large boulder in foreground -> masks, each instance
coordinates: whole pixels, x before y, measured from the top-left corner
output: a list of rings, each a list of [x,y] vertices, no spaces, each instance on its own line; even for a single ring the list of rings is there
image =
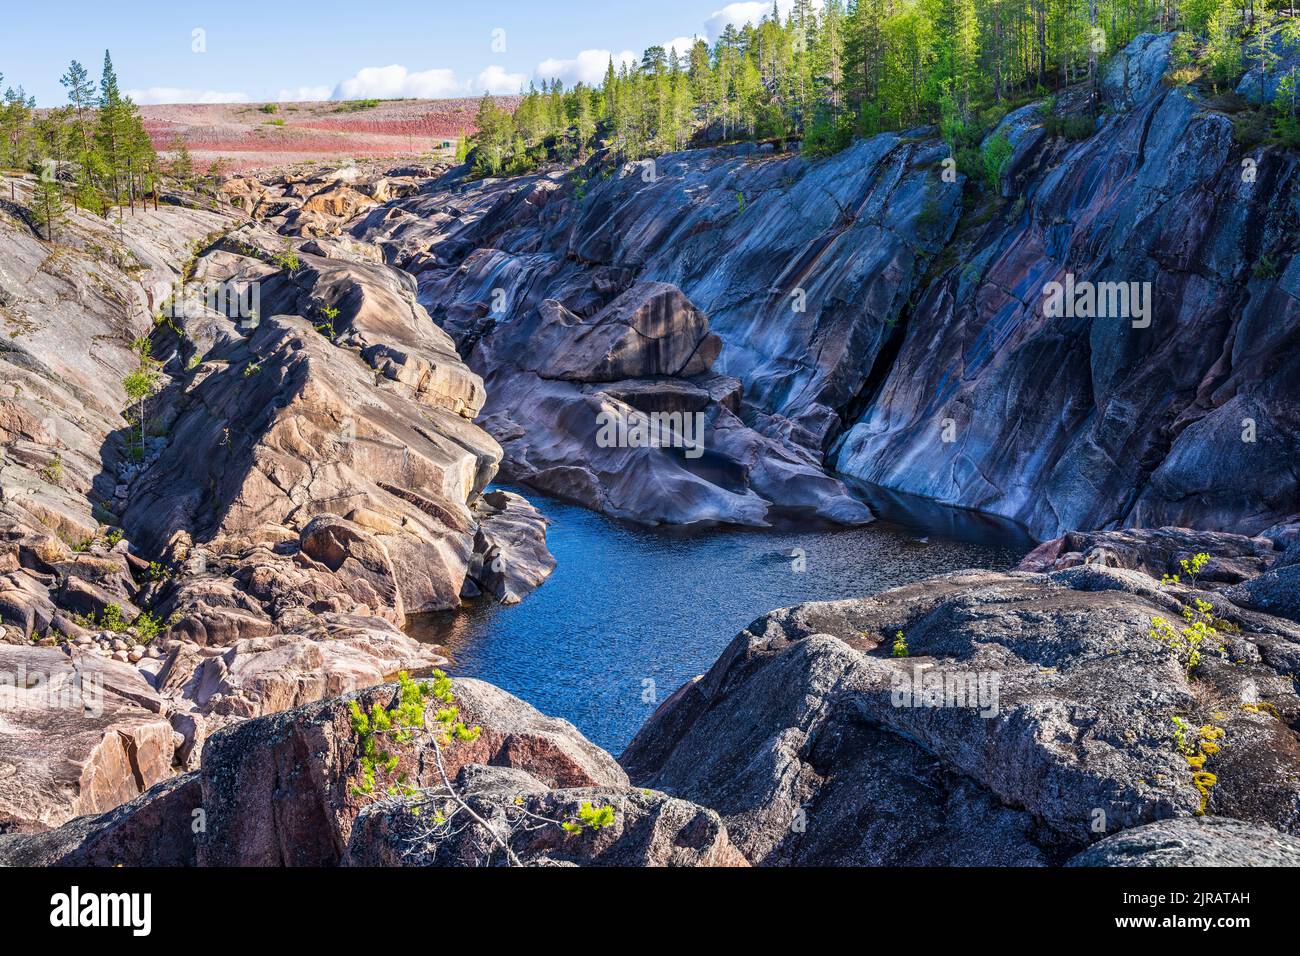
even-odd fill
[[[367,711],[375,701],[386,707],[395,703],[396,687],[388,685],[284,713],[244,722],[209,739],[204,749],[201,774],[207,830],[199,836],[197,855],[199,865],[334,865],[344,859],[356,814],[373,799],[353,789],[361,780],[359,740],[350,723],[349,705],[354,699]],[[455,698],[465,724],[482,728],[477,740],[443,749],[443,768],[452,777],[466,764],[478,763],[522,769],[552,787],[627,786],[626,776],[611,757],[589,742],[568,722],[544,716],[525,703],[488,684],[470,680],[454,681]],[[395,773],[406,774],[409,787],[424,788],[441,781],[430,731],[423,731],[407,747],[397,748],[401,758]]]
[[[0,835],[0,866],[63,866],[86,867],[146,866],[157,867],[192,866],[196,862],[194,833],[203,825],[200,788],[197,772],[166,779],[129,802],[107,813],[79,817],[56,829],[29,835]]]
[[[347,862],[354,866],[477,866],[515,862],[530,866],[708,867],[749,865],[732,845],[716,812],[653,791],[611,786],[551,790],[530,774],[512,769],[471,765],[462,769],[455,786],[468,807],[483,823],[475,822],[466,812],[443,828],[430,826],[430,815],[436,811],[451,817],[458,809],[442,790],[430,790],[373,804],[363,810],[354,827]],[[562,824],[580,820],[582,806],[611,808],[615,811],[609,825],[571,833]],[[510,833],[508,844],[515,860],[509,862],[502,846],[484,826],[485,822],[499,836]]]
[[[1300,840],[1265,827],[1255,826],[1228,818],[1207,817],[1202,819],[1184,818],[1166,820],[1125,831],[1102,840],[1070,860],[1066,866],[1079,867],[1300,866]]]
[[[476,739],[435,748],[430,729],[415,729],[409,742],[380,744],[398,756],[397,768],[366,793],[361,762],[363,742],[351,724],[350,705],[392,707],[399,689],[390,685],[239,724],[214,736],[204,749],[201,769],[164,782],[110,813],[81,817],[46,833],[0,835],[0,865],[135,866],[223,865],[478,865],[507,862],[478,821],[489,821],[495,832],[510,832],[511,862],[530,865],[745,866],[746,859],[731,845],[719,816],[710,810],[651,791],[632,788],[614,759],[587,741],[567,722],[549,718],[495,687],[476,681],[454,681],[453,692],[462,720],[480,728]],[[584,807],[610,809],[610,817],[598,826],[579,827]],[[399,796],[385,798],[386,786],[400,774]],[[427,725],[440,701],[427,700]],[[437,821],[445,812],[449,826]]]
[[[1300,629],[1287,621],[1240,610],[1216,595],[1183,588],[1164,588],[1138,572],[1089,565],[1048,574],[964,572],[900,588],[872,598],[810,605],[769,614],[742,632],[707,674],[673,694],[641,730],[620,759],[634,781],[718,810],[735,845],[758,864],[1021,865],[1061,863],[1102,835],[1171,817],[1190,817],[1201,808],[1197,780],[1176,739],[1175,717],[1184,722],[1184,745],[1195,755],[1202,739],[1218,745],[1207,749],[1208,812],[1291,832],[1300,818],[1300,743],[1293,728],[1300,711],[1294,685]],[[1213,600],[1223,651],[1208,646],[1191,678],[1169,647],[1149,635],[1154,616],[1178,621],[1181,609],[1197,598]],[[911,657],[892,656],[897,633],[902,632]]]

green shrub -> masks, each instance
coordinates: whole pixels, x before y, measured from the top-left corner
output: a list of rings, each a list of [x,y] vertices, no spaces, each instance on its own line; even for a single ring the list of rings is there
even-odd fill
[[[167,624],[147,612],[142,612],[132,625],[137,630],[137,638],[140,643],[147,644],[162,634],[167,630]]]
[[[1253,265],[1252,273],[1255,278],[1262,279],[1272,279],[1277,277],[1278,273],[1278,269],[1277,265],[1271,257],[1264,255]]]
[[[386,778],[385,790],[390,795],[411,795],[416,791],[408,785],[406,773],[396,773],[401,756],[389,750],[388,743],[400,748],[414,740],[416,732],[425,727],[426,702],[431,699],[444,705],[434,714],[435,746],[448,746],[454,742],[471,742],[479,737],[479,727],[468,728],[459,718],[459,711],[454,702],[450,680],[443,671],[435,670],[431,682],[416,683],[405,671],[398,675],[398,701],[390,710],[375,702],[369,712],[363,712],[355,699],[350,706],[350,724],[359,738],[361,782],[350,787],[354,795],[372,795],[381,782],[380,777]]]
[[[40,474],[43,480],[52,485],[58,486],[61,482],[63,474],[63,463],[60,454],[56,452],[53,458],[40,470]]]
[[[615,816],[613,807],[608,805],[595,807],[589,802],[585,801],[580,804],[577,820],[573,820],[562,823],[562,829],[571,834],[581,833],[585,830],[597,830],[613,824]]]
[[[1273,134],[1284,147],[1295,149],[1300,147],[1300,118],[1293,116],[1282,116],[1274,120],[1272,130]]]
[[[1234,141],[1244,148],[1248,149],[1263,143],[1269,138],[1271,130],[1268,118],[1261,110],[1248,110],[1231,115]]]
[[[996,193],[1000,191],[1002,177],[1010,165],[1013,149],[1005,134],[999,134],[988,139],[982,149],[981,155],[984,183],[990,192]]]

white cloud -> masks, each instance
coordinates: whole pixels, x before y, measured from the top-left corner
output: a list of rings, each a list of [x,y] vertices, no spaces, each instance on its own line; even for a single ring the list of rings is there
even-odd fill
[[[472,93],[481,93],[485,92],[494,95],[509,95],[519,93],[526,85],[529,79],[527,75],[522,73],[510,73],[498,65],[493,64],[479,74],[473,86]]]
[[[612,56],[616,71],[623,64],[635,65],[640,63],[641,56],[628,50],[615,54],[608,50],[598,49],[581,50],[573,59],[547,59],[538,65],[536,72],[537,78],[549,80],[558,78],[568,86],[580,81],[591,86],[602,82]]]
[[[667,50],[671,50],[676,54],[679,59],[688,54],[694,46],[696,41],[696,37],[679,37],[661,44]]]
[[[641,54],[631,50],[585,49],[570,58],[550,58],[539,63],[531,78],[527,73],[513,73],[498,64],[489,65],[472,80],[459,80],[451,69],[433,69],[413,73],[400,64],[365,68],[335,86],[328,97],[335,100],[370,98],[387,99],[408,97],[424,99],[476,96],[485,92],[495,95],[511,95],[526,87],[530,80],[562,80],[568,87],[580,82],[590,85],[600,85],[612,57],[616,71],[625,64],[632,68],[641,62]],[[773,9],[770,0],[748,0],[731,3],[714,12],[705,23],[704,38],[715,41],[727,24],[757,23]],[[674,51],[680,57],[687,55],[697,41],[695,36],[678,36],[659,45]],[[295,90],[282,90],[279,99],[321,99],[324,87],[300,87]],[[776,0],[783,18],[793,9],[794,0]],[[813,7],[822,8],[822,0],[813,0]]]
[[[337,84],[331,95],[333,100],[414,98],[427,99],[466,96],[467,86],[457,80],[451,69],[434,69],[413,73],[404,66],[393,64],[385,67],[368,67],[359,71],[352,77]]]
[[[748,23],[756,25],[765,16],[770,15],[773,3],[750,0],[750,2],[733,2],[714,12],[705,22],[705,29],[710,39],[715,41],[729,22],[739,28]],[[777,5],[780,15],[783,19],[791,13],[795,0],[777,0]],[[821,0],[813,0],[812,7],[820,11],[822,5]]]
[[[146,89],[134,90],[127,90],[126,94],[137,104],[191,104],[242,103],[249,102],[249,96],[243,92],[231,91],[220,91],[167,87],[151,87]]]
[[[296,102],[329,100],[333,88],[327,85],[319,86],[300,86],[290,89],[281,89],[275,99],[280,102]]]

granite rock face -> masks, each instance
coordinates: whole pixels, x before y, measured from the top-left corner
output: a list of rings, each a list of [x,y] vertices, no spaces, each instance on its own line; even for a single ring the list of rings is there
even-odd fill
[[[768,614],[740,634],[710,670],[666,699],[616,763],[572,727],[479,680],[450,682],[459,720],[479,731],[449,743],[430,716],[443,702],[426,698],[423,721],[404,742],[384,741],[396,761],[370,786],[361,757],[367,751],[354,714],[400,703],[400,687],[388,684],[229,724],[208,736],[192,773],[166,780],[110,813],[75,819],[50,832],[0,836],[0,863],[214,865],[557,866],[932,865],[1056,866],[1285,865],[1295,856],[1300,810],[1299,624],[1233,602],[1239,584],[1163,584],[1141,571],[1093,562],[1044,573],[959,572],[862,599],[807,605]],[[170,659],[158,682],[164,697],[176,690],[171,672],[194,674],[186,690],[197,706],[223,695],[237,709],[275,691],[274,707],[292,706],[276,678],[284,649],[300,654],[300,644],[252,640],[196,667]],[[1177,619],[1198,601],[1211,603],[1213,629],[1195,666],[1152,632],[1153,618]],[[143,850],[137,835],[154,827],[157,843]],[[201,808],[205,827],[188,826]]]
[[[634,782],[716,809],[736,846],[755,864],[958,865],[1056,865],[1084,849],[1101,835],[1200,812],[1201,796],[1185,753],[1197,754],[1200,739],[1209,740],[1207,812],[1294,835],[1300,808],[1297,654],[1300,631],[1292,622],[1237,608],[1223,594],[1159,583],[1139,572],[1093,564],[1045,574],[962,572],[864,599],[809,605],[768,615],[741,633],[710,671],[674,694],[645,725],[620,759]],[[1198,598],[1213,602],[1219,633],[1190,674],[1168,645],[1150,636],[1153,618],[1175,619]],[[900,631],[909,657],[893,653]],[[1175,717],[1186,727],[1182,751]]]
[[[350,233],[379,243],[388,259],[418,278],[421,299],[488,384],[484,423],[505,449],[504,473],[609,514],[652,523],[765,524],[789,514],[847,524],[869,521],[869,511],[823,468],[825,446],[838,424],[837,411],[856,401],[920,276],[957,221],[960,196],[927,186],[928,168],[940,159],[939,148],[885,135],[822,163],[771,157],[754,147],[691,151],[616,168],[603,156],[574,172],[466,184],[453,176],[363,217]],[[600,423],[611,414],[626,419],[673,411],[703,415],[703,453],[694,458],[666,435],[668,448],[601,444]],[[654,314],[654,359],[639,342],[632,360],[609,338]]]
[[[0,832],[39,830],[57,826],[74,817],[108,811],[171,775],[176,743],[160,696],[135,666],[89,655],[71,658],[58,648],[0,645]]]
[[[408,613],[458,607],[467,588],[515,603],[543,582],[555,565],[545,545],[546,521],[518,495],[492,506],[481,500],[502,456],[498,444],[472,421],[484,404],[483,384],[415,299],[415,281],[340,237],[293,243],[226,207],[192,208],[202,198],[181,192],[162,208],[125,214],[120,225],[71,212],[52,245],[34,234],[18,210],[31,198],[31,178],[12,183],[17,202],[0,209],[0,672],[0,832],[40,830],[129,801],[159,781],[198,766],[205,740],[225,725],[383,683],[402,671],[425,671],[446,659],[400,632]],[[224,192],[259,217],[286,209],[268,186],[240,180]],[[142,403],[128,403],[122,380],[143,363],[153,372],[155,392]],[[317,203],[306,214],[343,219],[380,200]],[[408,191],[395,182],[378,191],[387,200]]]
[[[1015,183],[1016,202],[983,224],[962,230],[950,248],[953,263],[925,285],[908,319],[897,354],[874,397],[837,443],[832,458],[839,472],[886,487],[1013,518],[1041,540],[1075,529],[1168,525],[1255,534],[1296,515],[1297,483],[1286,463],[1300,433],[1295,316],[1300,308],[1300,262],[1294,242],[1300,166],[1294,153],[1269,147],[1244,153],[1233,142],[1231,121],[1185,90],[1160,83],[1170,37],[1139,37],[1106,71],[1104,91],[1113,111],[1092,137],[1076,144],[1040,136]],[[1047,286],[1053,282],[1082,291],[1087,282],[1105,305],[1094,319],[1080,308],[1049,316]],[[1253,178],[1242,176],[1246,158],[1253,162]]]
[[[816,163],[763,146],[692,150],[622,167],[600,154],[580,167],[505,180],[465,181],[459,170],[348,221],[346,235],[379,244],[387,260],[418,278],[420,299],[489,386],[482,424],[502,443],[506,475],[612,515],[655,523],[764,523],[789,514],[851,524],[866,518],[843,479],[1011,518],[1041,540],[1078,530],[1171,525],[1255,535],[1298,514],[1296,482],[1286,463],[1300,433],[1295,361],[1300,259],[1295,258],[1296,157],[1274,146],[1244,153],[1233,141],[1230,118],[1189,90],[1164,83],[1172,35],[1141,35],[1105,65],[1099,91],[1106,109],[1083,142],[1048,134],[1044,103],[1020,107],[1000,122],[1013,153],[998,196],[963,214],[964,177],[941,176],[948,148],[928,129],[876,136]],[[608,309],[649,284],[670,284],[722,343],[715,361],[700,369],[610,367]],[[607,447],[599,441],[601,417],[689,407],[705,414],[704,456],[692,461],[677,449]],[[1091,283],[1096,309],[1048,309],[1051,283],[1079,292]],[[1089,96],[1078,86],[1056,97],[1057,114],[1077,120]],[[655,347],[673,350],[697,337],[688,322]]]

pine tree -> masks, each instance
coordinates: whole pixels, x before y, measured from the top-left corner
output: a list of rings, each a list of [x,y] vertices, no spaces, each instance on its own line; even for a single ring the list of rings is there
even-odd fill
[[[194,169],[193,160],[185,141],[180,135],[173,137],[170,147],[173,156],[169,171],[171,176],[184,186],[189,186],[194,176]]]
[[[60,83],[67,89],[69,102],[75,112],[75,126],[78,145],[78,162],[86,162],[92,150],[92,139],[88,115],[94,104],[94,86],[85,68],[77,60],[72,60],[68,70],[60,79]]]
[[[57,228],[65,219],[65,210],[61,187],[53,167],[47,164],[38,164],[33,170],[38,175],[32,202],[34,218],[38,227],[45,229],[45,240],[53,242]]]
[[[106,49],[100,87],[96,141],[110,188],[109,199],[111,204],[120,206],[123,196],[122,181],[126,175],[126,162],[127,142],[129,135],[127,117],[109,52]]]

